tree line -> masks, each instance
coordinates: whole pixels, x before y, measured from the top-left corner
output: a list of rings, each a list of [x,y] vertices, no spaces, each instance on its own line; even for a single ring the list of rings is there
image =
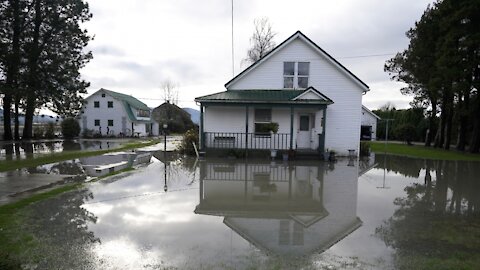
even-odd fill
[[[23,113],[25,117],[22,139],[32,138],[33,128],[33,118],[36,108],[47,108],[62,116],[74,116],[82,106],[82,97],[78,94],[85,93],[89,83],[81,79],[79,71],[92,58],[92,54],[84,50],[88,42],[92,39],[81,25],[92,17],[87,3],[81,0],[0,0],[0,94],[2,99],[4,119],[4,140],[20,139],[18,114]],[[14,131],[12,134],[12,117],[14,121]]]
[[[402,93],[406,95],[413,95],[412,108],[423,108],[428,121],[428,130],[425,140],[425,145],[449,149],[451,144],[456,144],[456,149],[463,151],[480,152],[480,96],[478,92],[480,79],[480,15],[480,0],[439,0],[433,4],[428,6],[420,19],[406,34],[410,41],[408,48],[402,52],[397,53],[393,58],[387,61],[384,68],[390,75],[393,80],[404,82],[407,86],[401,89]]]

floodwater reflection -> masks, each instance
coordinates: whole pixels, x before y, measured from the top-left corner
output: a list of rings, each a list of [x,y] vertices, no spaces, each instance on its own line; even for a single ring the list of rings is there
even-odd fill
[[[285,163],[257,163],[237,162],[227,163],[219,161],[202,163],[200,167],[200,201],[194,212],[198,214],[212,215],[224,217],[223,223],[243,238],[262,250],[279,255],[306,255],[315,251],[323,251],[342,239],[360,226],[362,222],[356,215],[358,166],[342,166],[341,170],[329,168],[327,163],[319,162]]]
[[[54,259],[52,268],[70,268],[113,269],[339,269],[423,269],[403,262],[419,261],[414,256],[429,256],[433,259],[448,256],[448,251],[455,250],[467,260],[476,256],[480,250],[474,227],[480,225],[477,217],[480,189],[477,177],[480,173],[478,163],[434,161],[379,155],[360,160],[340,160],[334,164],[315,161],[277,162],[272,163],[259,160],[222,160],[208,158],[202,161],[154,153],[152,163],[135,171],[89,184],[86,189],[62,195],[56,199],[46,201],[28,208],[31,218],[25,228],[33,228],[34,234],[39,234],[44,243],[57,245],[55,250],[46,247],[33,250],[37,253],[54,252],[76,263],[71,267],[66,260]],[[54,232],[61,229],[65,225],[69,231],[78,226],[78,233],[64,243],[76,248],[61,248],[63,242],[58,239],[69,235]],[[451,236],[435,241],[438,235]]]

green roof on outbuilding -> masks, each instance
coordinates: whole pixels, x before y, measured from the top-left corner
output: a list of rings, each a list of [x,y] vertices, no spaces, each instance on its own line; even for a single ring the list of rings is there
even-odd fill
[[[137,109],[144,110],[150,110],[150,108],[144,103],[134,97],[133,96],[120,93],[105,89],[102,88],[101,91],[103,91],[117,99],[122,101],[133,107]]]

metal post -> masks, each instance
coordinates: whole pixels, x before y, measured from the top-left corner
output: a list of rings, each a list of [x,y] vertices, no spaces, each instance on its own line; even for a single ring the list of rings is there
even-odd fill
[[[389,123],[390,121],[394,121],[394,119],[384,119],[382,120],[386,121],[386,132],[385,143],[385,147],[384,148],[386,153],[386,150],[388,142],[388,131]]]
[[[294,149],[293,148],[293,131],[294,115],[294,109],[292,105],[290,108],[290,117],[291,115],[290,120],[290,150]]]
[[[246,153],[247,153],[249,146],[248,148],[248,143],[249,123],[248,124],[249,120],[249,106],[246,106],[246,114],[245,118],[246,116],[245,129],[245,149]]]
[[[204,129],[204,107],[202,104],[200,107],[200,124],[199,141],[199,145],[200,151],[203,151],[205,146],[204,143],[204,136],[205,138]]]

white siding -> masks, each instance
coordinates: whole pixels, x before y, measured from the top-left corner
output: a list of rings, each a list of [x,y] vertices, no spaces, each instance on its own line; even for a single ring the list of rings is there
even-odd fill
[[[272,55],[268,60],[261,64],[231,85],[228,90],[253,89],[283,89],[283,62],[287,61],[304,62],[310,62],[310,70],[309,85],[314,87],[334,101],[334,104],[328,106],[326,118],[326,134],[325,149],[334,150],[340,155],[347,155],[349,149],[354,149],[358,155],[360,133],[362,88],[355,81],[321,55],[310,46],[297,38],[289,44]]]
[[[98,133],[99,127],[94,125],[95,118],[96,119],[100,120],[100,124],[101,130],[103,135],[106,135],[108,120],[113,120],[113,127],[109,127],[110,132],[113,132],[113,135],[119,135],[120,132],[122,132],[122,116],[127,116],[124,107],[123,103],[119,101],[108,95],[104,97],[101,96],[102,92],[97,92],[88,98],[83,110],[84,112],[81,116],[80,123],[82,131],[85,129],[89,129],[93,130]],[[100,101],[100,108],[94,108],[94,101]],[[107,108],[108,101],[113,101],[113,108]],[[127,123],[127,128],[131,128],[131,123],[129,122],[127,117],[128,125]],[[86,126],[82,125],[84,124],[83,117],[86,117]]]

